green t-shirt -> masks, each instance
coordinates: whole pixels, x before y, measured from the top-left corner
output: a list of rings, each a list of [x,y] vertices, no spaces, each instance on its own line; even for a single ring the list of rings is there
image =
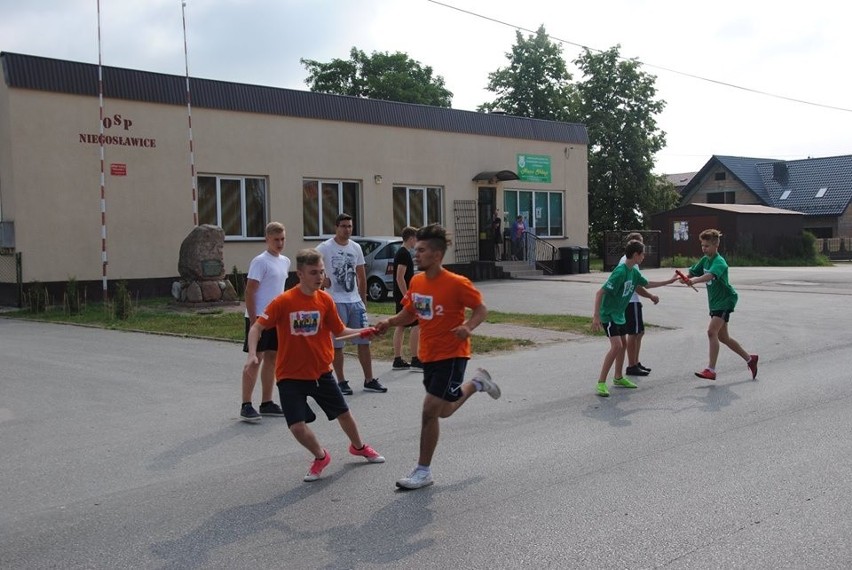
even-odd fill
[[[706,283],[710,311],[733,311],[738,301],[738,294],[728,281],[728,266],[724,258],[718,253],[712,258],[704,256],[694,265],[689,270],[690,276],[699,277],[706,273],[714,274],[714,279]]]
[[[625,324],[625,311],[637,286],[643,286],[649,283],[636,266],[629,267],[625,264],[620,264],[613,271],[602,287],[604,293],[601,303],[599,314],[602,323],[613,322],[620,325]]]

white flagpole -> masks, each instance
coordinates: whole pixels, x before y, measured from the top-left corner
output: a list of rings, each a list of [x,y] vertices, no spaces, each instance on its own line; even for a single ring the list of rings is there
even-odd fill
[[[194,161],[194,150],[192,128],[190,79],[189,71],[187,41],[185,9],[186,7],[186,0],[182,0],[182,15],[185,63],[187,115],[188,119],[189,148],[192,198],[193,218],[193,225],[197,227],[198,221],[197,180]]]
[[[99,104],[99,146],[100,168],[100,195],[101,217],[101,243],[103,300],[105,303],[108,299],[107,270],[108,261],[107,252],[106,200],[105,191],[105,170],[104,147],[104,112],[103,89],[102,51],[101,30],[101,21],[100,0],[97,0],[98,38],[98,82]]]

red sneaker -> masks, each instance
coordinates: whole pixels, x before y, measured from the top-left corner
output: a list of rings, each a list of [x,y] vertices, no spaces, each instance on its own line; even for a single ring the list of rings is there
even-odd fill
[[[370,463],[381,463],[385,462],[385,458],[378,453],[370,446],[366,444],[360,449],[355,448],[354,445],[350,444],[349,449],[350,454],[363,457]]]
[[[756,379],[757,374],[758,370],[758,358],[759,358],[757,354],[751,354],[747,365],[752,374],[752,379]]]
[[[712,380],[716,380],[716,373],[707,368],[706,367],[703,371],[694,373],[696,377]]]
[[[325,456],[320,459],[314,459],[311,464],[310,469],[303,479],[306,482],[311,482],[319,479],[323,471],[329,464],[331,460],[330,454],[324,448]]]

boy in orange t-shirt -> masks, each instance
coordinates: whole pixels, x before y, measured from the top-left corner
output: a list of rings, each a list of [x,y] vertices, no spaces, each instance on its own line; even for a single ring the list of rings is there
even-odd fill
[[[469,397],[479,391],[485,391],[493,398],[500,398],[500,389],[485,370],[478,368],[470,382],[463,382],[466,366],[471,354],[470,339],[472,331],[487,317],[487,307],[483,304],[481,294],[468,279],[444,269],[442,263],[449,241],[444,228],[436,223],[418,229],[415,250],[415,261],[421,272],[413,277],[403,301],[403,309],[393,316],[376,324],[377,332],[382,333],[392,327],[405,325],[417,319],[421,330],[418,353],[423,365],[426,394],[423,405],[419,459],[418,464],[408,477],[398,480],[396,486],[405,489],[416,489],[433,484],[430,465],[439,437],[439,419],[447,418],[460,408]],[[465,308],[473,309],[470,318],[465,320]]]
[[[281,294],[271,301],[249,330],[248,342],[249,352],[245,368],[257,365],[256,345],[263,330],[275,327],[279,342],[275,370],[280,398],[289,429],[298,442],[314,455],[314,460],[303,481],[316,481],[331,461],[330,454],[320,444],[314,433],[306,424],[307,396],[312,397],[325,413],[329,420],[337,419],[341,427],[350,440],[349,452],[373,463],[381,463],[386,460],[372,448],[361,440],[356,423],[331,371],[334,354],[332,335],[339,336],[354,334],[369,335],[374,332],[371,328],[357,329],[346,328],[338,315],[332,296],[320,290],[325,276],[322,255],[314,249],[304,249],[296,255],[296,272],[299,278],[299,285]]]

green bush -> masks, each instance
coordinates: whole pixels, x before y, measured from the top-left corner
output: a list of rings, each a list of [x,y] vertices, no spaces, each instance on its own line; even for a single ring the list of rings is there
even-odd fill
[[[82,309],[82,304],[81,295],[79,290],[78,283],[75,277],[69,277],[66,284],[65,301],[65,306],[66,312],[70,315],[79,315]]]
[[[132,316],[133,310],[131,295],[127,287],[126,281],[120,281],[116,284],[113,301],[114,316],[121,320],[127,320]]]
[[[28,285],[27,289],[24,293],[24,305],[31,313],[44,313],[48,304],[48,292],[46,286],[37,281],[33,281]]]

